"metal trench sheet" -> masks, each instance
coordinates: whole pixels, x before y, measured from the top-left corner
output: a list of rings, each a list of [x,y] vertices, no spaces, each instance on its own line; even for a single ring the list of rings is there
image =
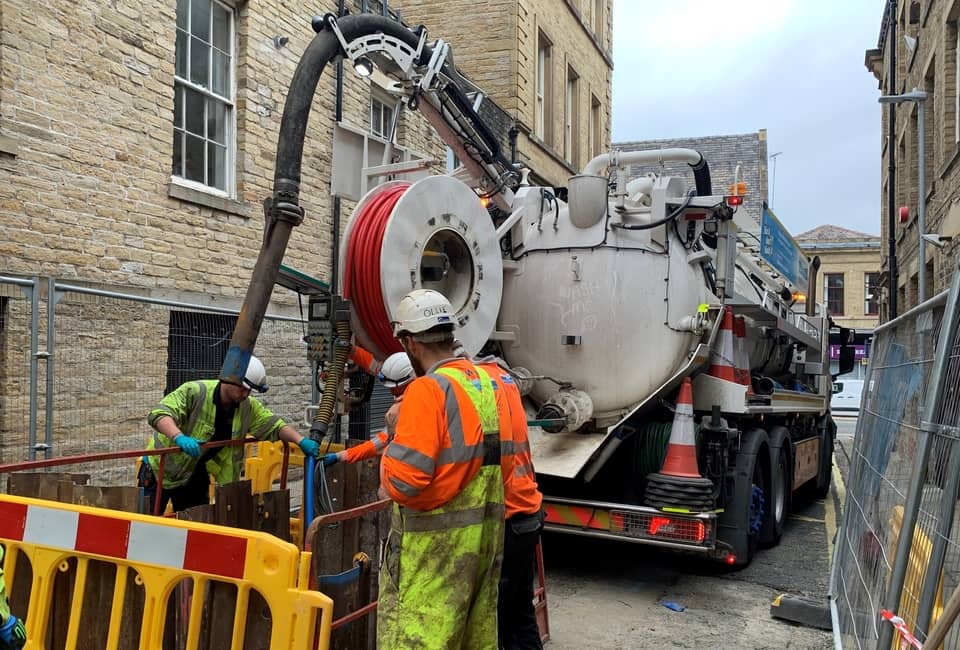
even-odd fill
[[[573,478],[578,474],[600,447],[607,436],[606,432],[582,434],[565,432],[553,434],[547,433],[539,426],[530,426],[528,432],[532,458],[536,473],[563,478]]]

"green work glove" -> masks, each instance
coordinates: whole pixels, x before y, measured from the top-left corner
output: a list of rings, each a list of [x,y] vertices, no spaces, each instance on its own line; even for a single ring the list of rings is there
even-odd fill
[[[194,458],[198,458],[201,453],[200,443],[195,439],[180,432],[173,440],[176,445],[186,454]]]
[[[0,640],[4,645],[4,647],[16,650],[23,648],[27,640],[25,627],[23,621],[12,615],[10,615],[6,622],[0,626]]]
[[[310,456],[316,459],[320,456],[320,446],[318,442],[305,436],[298,444],[301,450],[306,456]]]

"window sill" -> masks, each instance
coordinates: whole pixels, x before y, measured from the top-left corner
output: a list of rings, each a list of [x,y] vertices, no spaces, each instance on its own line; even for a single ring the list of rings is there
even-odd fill
[[[246,218],[250,218],[251,210],[248,204],[232,199],[217,195],[170,181],[168,185],[168,193],[169,197]]]
[[[19,153],[19,140],[13,137],[0,134],[0,153],[7,154],[16,157]]]
[[[532,132],[528,134],[529,139],[535,144],[542,148],[553,160],[563,166],[568,171],[574,174],[578,173],[571,163],[564,158],[554,147],[543,140]]]

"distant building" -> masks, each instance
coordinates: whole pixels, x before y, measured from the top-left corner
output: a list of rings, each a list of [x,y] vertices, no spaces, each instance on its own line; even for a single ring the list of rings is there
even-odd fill
[[[759,237],[762,206],[767,200],[767,141],[765,128],[756,133],[614,143],[613,147],[622,151],[635,151],[674,148],[687,148],[699,151],[709,164],[715,194],[727,193],[730,185],[734,182],[737,165],[741,167],[741,179],[747,183],[747,194],[743,205],[738,209],[735,221],[740,228]],[[693,187],[693,175],[689,166],[682,163],[671,163],[662,165],[632,165],[629,174],[630,180],[652,172],[660,172],[668,175],[686,177]]]
[[[878,79],[881,95],[900,94],[916,89],[926,91],[929,97],[922,105],[907,103],[884,106],[879,131],[882,144],[880,230],[883,297],[880,308],[881,320],[887,320],[888,218],[889,156],[893,152],[895,164],[895,211],[904,206],[909,207],[909,218],[896,224],[894,233],[898,268],[898,313],[902,314],[918,303],[918,231],[916,219],[918,207],[918,107],[925,111],[925,161],[926,232],[952,238],[941,249],[931,244],[925,247],[927,298],[949,286],[960,241],[960,204],[956,199],[960,184],[960,111],[957,58],[959,17],[955,3],[895,1],[896,40],[896,88],[890,85],[889,3],[885,1],[877,47],[866,51],[865,66]],[[896,113],[894,143],[888,143],[888,119],[891,109]]]
[[[867,357],[867,341],[878,323],[879,313],[880,252],[881,244],[880,237],[859,232],[833,225],[823,225],[794,237],[808,258],[819,256],[821,263],[816,294],[818,300],[826,303],[831,318],[840,326],[856,329],[857,358],[862,361],[852,374],[854,378],[863,376]],[[837,346],[831,346],[831,365],[836,366],[839,352]]]

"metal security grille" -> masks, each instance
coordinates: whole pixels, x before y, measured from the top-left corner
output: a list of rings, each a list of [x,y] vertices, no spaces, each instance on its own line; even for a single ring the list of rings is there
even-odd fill
[[[884,608],[903,618],[909,628],[922,640],[941,614],[945,601],[960,584],[960,534],[956,505],[960,483],[960,342],[957,327],[959,282],[956,276],[951,290],[878,328],[853,449],[844,514],[834,557],[831,585],[836,633],[845,648],[888,648],[895,637],[892,627],[880,618]],[[951,629],[943,648],[960,646],[960,630]]]

